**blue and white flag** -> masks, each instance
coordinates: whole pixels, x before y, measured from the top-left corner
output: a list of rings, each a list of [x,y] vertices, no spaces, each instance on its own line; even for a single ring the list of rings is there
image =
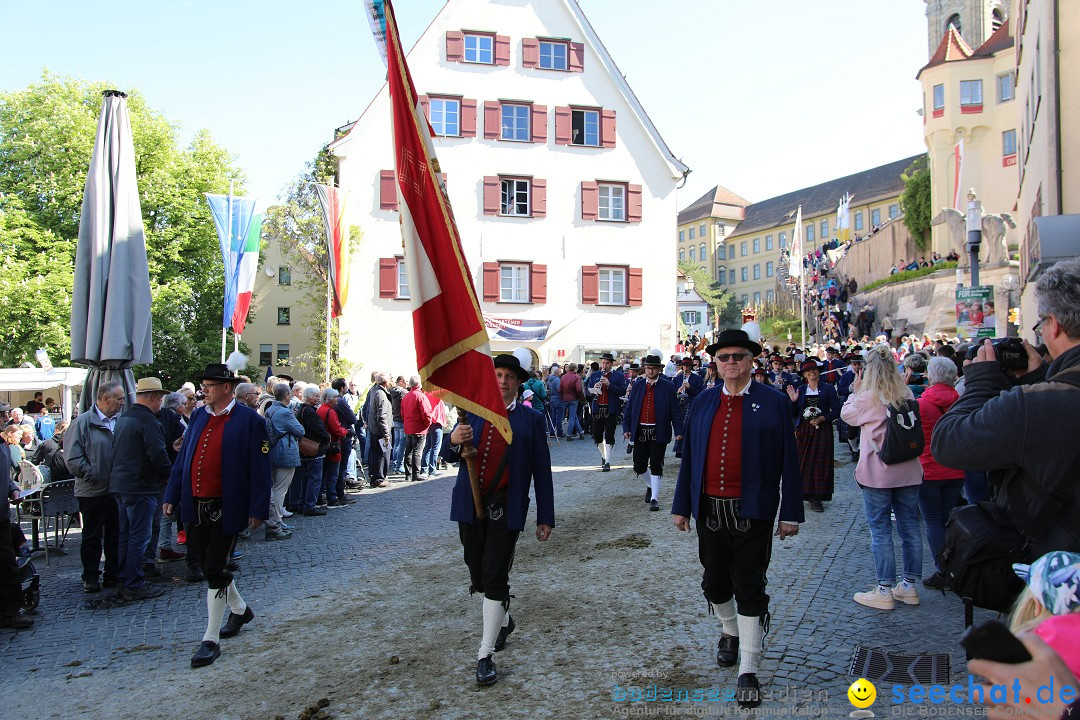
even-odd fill
[[[232,326],[232,320],[237,301],[240,271],[250,224],[254,215],[255,201],[242,197],[227,195],[215,195],[207,193],[206,198],[211,211],[219,239],[224,266],[225,283],[222,327],[226,329]]]

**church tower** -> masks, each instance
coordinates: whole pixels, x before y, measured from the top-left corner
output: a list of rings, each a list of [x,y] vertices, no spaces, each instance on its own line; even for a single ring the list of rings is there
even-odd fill
[[[978,48],[1004,23],[1009,14],[1009,0],[925,0],[927,7],[926,13],[928,24],[928,56],[932,56],[940,44],[948,26],[952,25],[956,27],[962,37],[971,48]]]

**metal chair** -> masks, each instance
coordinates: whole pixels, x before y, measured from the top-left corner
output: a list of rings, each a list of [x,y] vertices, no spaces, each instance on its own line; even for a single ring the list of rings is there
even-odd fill
[[[50,563],[48,536],[51,525],[54,533],[54,554],[64,554],[62,549],[73,520],[79,511],[77,501],[74,494],[74,478],[55,482],[44,482],[38,495],[21,504],[19,514],[43,523],[44,542],[42,548],[45,553],[47,567]],[[46,479],[42,469],[23,460],[19,465],[20,478],[36,479],[38,483]]]

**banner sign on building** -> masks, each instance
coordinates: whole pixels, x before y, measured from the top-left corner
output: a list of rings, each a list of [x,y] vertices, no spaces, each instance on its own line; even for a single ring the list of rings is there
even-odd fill
[[[517,318],[500,318],[484,315],[484,321],[491,339],[519,342],[537,342],[545,340],[551,323],[551,320],[537,320]]]
[[[982,286],[971,288],[961,288],[956,290],[956,313],[957,335],[961,341],[976,340],[995,337],[996,321],[992,287]]]

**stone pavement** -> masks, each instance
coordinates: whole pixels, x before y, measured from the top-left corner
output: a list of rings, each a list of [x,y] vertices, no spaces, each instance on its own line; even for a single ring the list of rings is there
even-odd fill
[[[836,496],[822,515],[809,512],[798,537],[775,545],[769,579],[772,619],[760,676],[779,694],[785,687],[799,692],[797,700],[774,700],[776,705],[824,705],[833,714],[852,710],[843,694],[853,678],[845,677],[856,644],[905,653],[951,652],[953,682],[967,682],[957,640],[963,629],[962,604],[954,597],[920,589],[921,606],[901,606],[889,613],[855,605],[850,595],[874,584],[868,529],[846,449],[837,449]],[[45,566],[43,556],[34,556],[43,581],[43,598],[33,630],[17,633],[0,629],[0,649],[6,669],[0,675],[0,693],[75,682],[111,687],[135,671],[167,667],[182,673],[205,627],[205,586],[183,582],[184,561],[164,564],[166,592],[155,600],[116,606],[102,595],[86,597],[80,588],[77,533],[68,540],[68,554]],[[336,589],[386,580],[397,566],[423,558],[429,548],[454,548],[457,533],[447,519],[453,474],[447,473],[439,479],[360,493],[356,506],[333,510],[324,518],[293,517],[298,529],[291,540],[266,543],[258,532],[238,546],[245,553],[238,585],[263,620],[257,627],[274,629],[275,618],[324,609],[332,622]],[[596,448],[586,439],[552,447],[557,519],[571,518],[599,486],[618,482],[637,491],[622,444],[618,446],[611,475],[596,472]],[[688,631],[697,637],[689,651],[702,654],[697,663],[707,669],[718,632],[715,619],[705,615],[705,601],[700,599],[700,617]],[[674,532],[667,511],[626,518],[623,528],[669,539]],[[661,578],[696,584],[701,569],[688,558],[656,558],[668,571]],[[677,465],[669,454],[663,497],[669,501]],[[829,697],[801,703],[802,692],[826,690]],[[929,550],[925,549],[924,574],[934,572]],[[600,715],[620,707],[613,702]]]

